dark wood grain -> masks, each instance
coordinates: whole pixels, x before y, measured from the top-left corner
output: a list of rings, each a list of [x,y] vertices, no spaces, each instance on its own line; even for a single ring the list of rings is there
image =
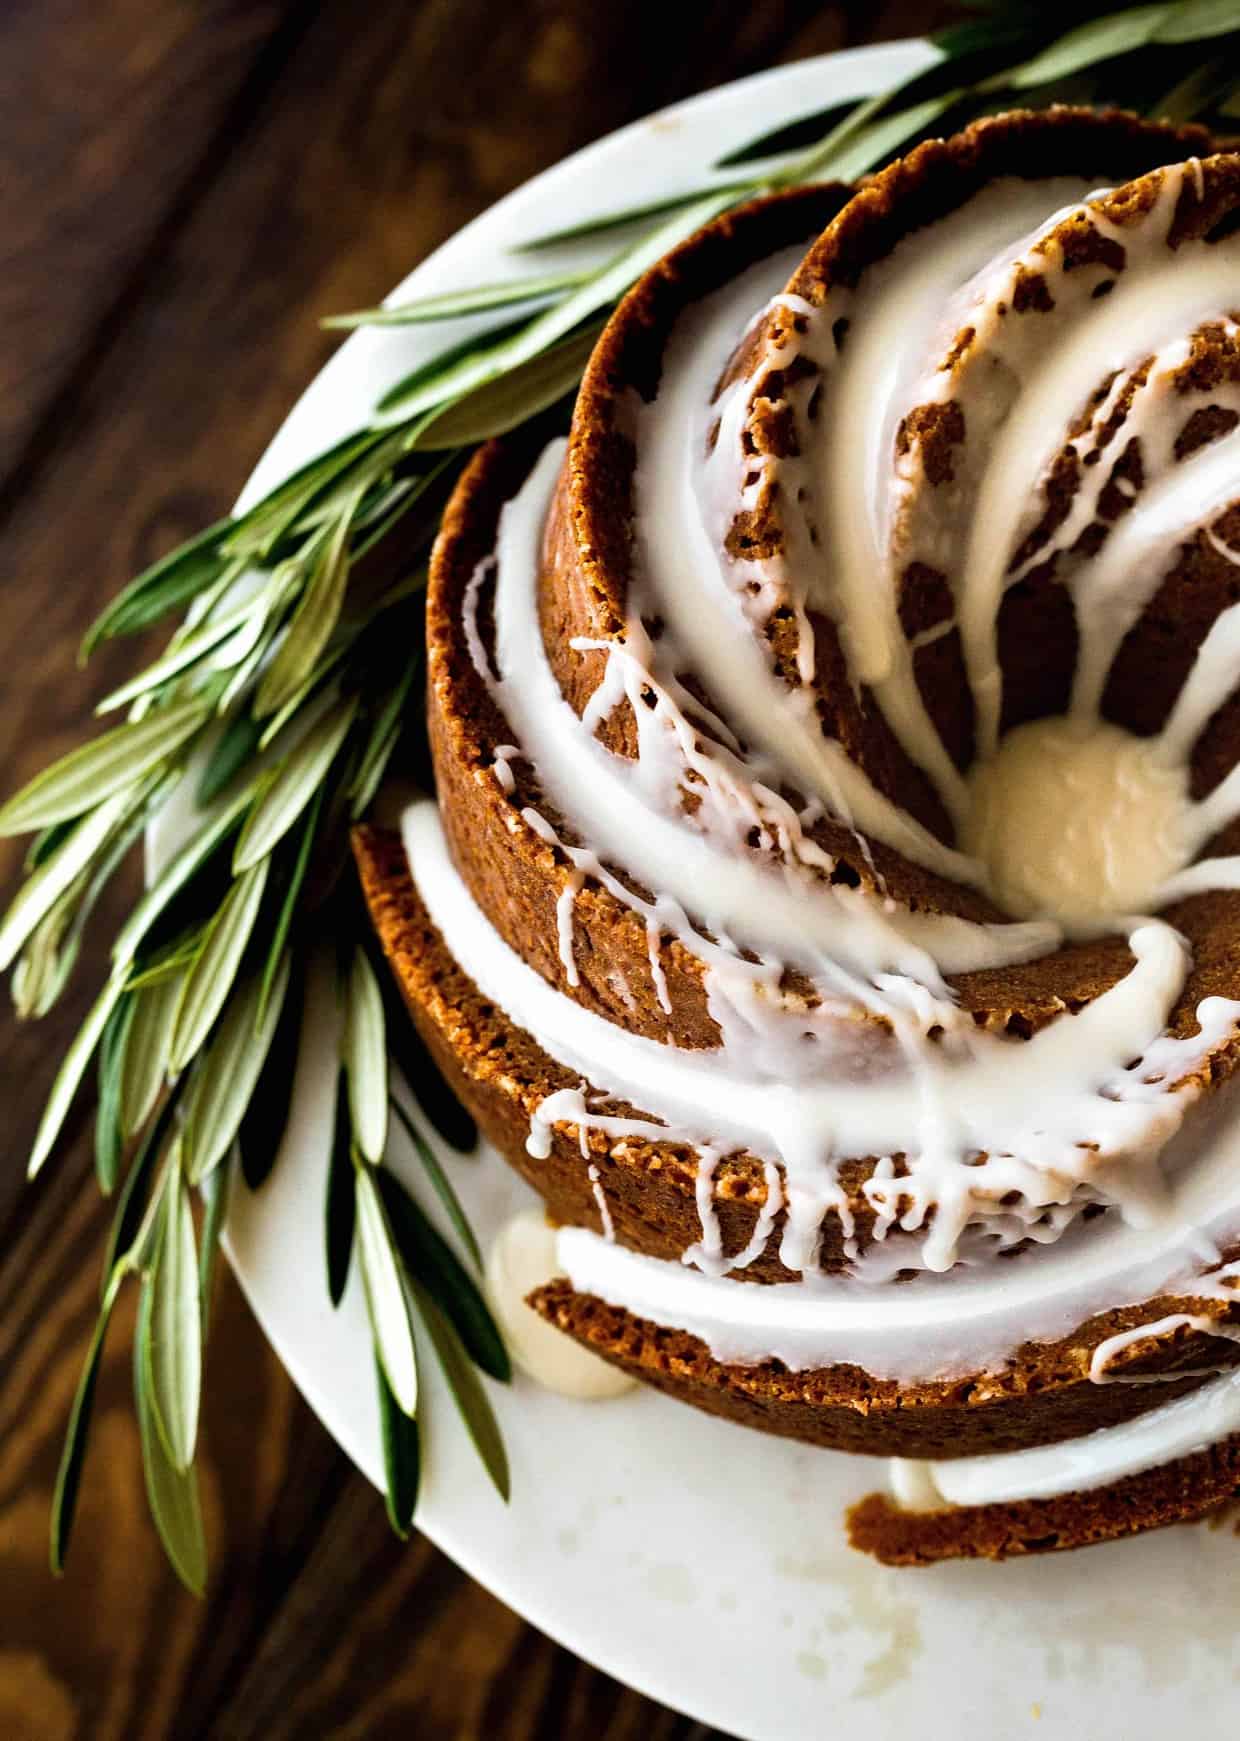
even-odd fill
[[[935,5],[567,0],[515,6],[484,0],[359,5],[348,0],[13,0],[0,10],[0,183],[5,189],[0,335],[0,519],[6,655],[0,675],[0,787],[8,790],[80,738],[93,702],[130,670],[141,648],[109,647],[82,673],[73,651],[96,608],[135,568],[225,508],[290,403],[329,352],[316,316],[378,299],[424,253],[511,186],[611,127],[678,97],[779,60],[939,25],[954,9]],[[35,1028],[0,1020],[0,1737],[391,1737],[685,1741],[706,1731],[641,1699],[541,1637],[421,1540],[403,1548],[388,1533],[381,1505],[309,1414],[256,1329],[230,1277],[221,1278],[207,1383],[203,1483],[214,1576],[203,1603],[184,1596],[165,1566],[147,1519],[129,1397],[130,1299],[117,1311],[100,1381],[96,1425],[67,1579],[46,1573],[47,1513],[64,1420],[92,1324],[107,1215],[90,1174],[87,1111],[75,1112],[63,1151],[34,1188],[22,1186],[24,1157],[59,1054],[83,1012],[111,930],[134,891],[136,868],[106,902],[64,1006]],[[21,843],[2,842],[0,883],[16,881]]]

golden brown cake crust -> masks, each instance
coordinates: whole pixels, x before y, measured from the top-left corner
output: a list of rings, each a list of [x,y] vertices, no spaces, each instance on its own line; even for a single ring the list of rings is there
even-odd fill
[[[791,1374],[776,1361],[748,1367],[718,1363],[697,1338],[658,1326],[554,1281],[531,1301],[549,1321],[642,1380],[716,1414],[776,1433],[829,1447],[903,1456],[954,1456],[1052,1441],[1123,1420],[1194,1387],[1199,1378],[1148,1385],[1092,1383],[1087,1375],[1091,1353],[1102,1339],[1178,1310],[1240,1320],[1240,1306],[1167,1296],[1093,1317],[1058,1343],[1025,1345],[1002,1371],[953,1382],[900,1386],[851,1364]],[[547,1160],[532,1159],[525,1146],[533,1110],[547,1094],[574,1081],[482,997],[445,948],[417,895],[398,834],[364,827],[354,833],[354,850],[371,917],[420,1034],[453,1089],[491,1142],[543,1198],[553,1222],[603,1230],[575,1125],[557,1125]],[[683,1148],[632,1141],[613,1151],[598,1131],[585,1134],[620,1243],[675,1262],[698,1235],[694,1156]],[[1206,1369],[1240,1359],[1240,1347],[1182,1329],[1153,1343],[1133,1343],[1110,1367],[1127,1376]],[[728,1252],[747,1244],[756,1214],[743,1168],[724,1165],[717,1208]],[[750,1281],[779,1280],[778,1228]],[[827,1257],[839,1267],[839,1247]]]
[[[546,532],[539,609],[546,652],[566,697],[580,713],[598,681],[599,654],[573,652],[573,637],[616,638],[627,611],[634,461],[631,396],[653,397],[669,332],[681,311],[752,263],[826,225],[832,256],[835,275],[863,265],[996,173],[1043,176],[1083,166],[1125,181],[1155,163],[1211,148],[1201,130],[1162,130],[1131,118],[1055,111],[972,128],[961,142],[920,148],[900,173],[846,207],[847,189],[813,190],[759,203],[710,226],[640,282],[609,325],[587,372]],[[512,439],[481,450],[460,479],[435,549],[428,598],[428,721],[443,823],[454,861],[475,899],[507,942],[558,991],[623,1028],[683,1047],[715,1047],[720,1035],[707,1010],[701,961],[684,941],[664,936],[658,950],[672,1011],[663,1009],[651,971],[644,919],[589,878],[574,899],[574,953],[581,985],[569,986],[558,946],[557,906],[571,867],[520,815],[531,806],[570,844],[579,844],[520,755],[508,759],[513,789],[495,773],[496,749],[514,738],[471,659],[460,628],[463,596],[492,553],[500,511],[527,476],[536,448]],[[999,1373],[902,1387],[846,1365],[793,1374],[774,1361],[749,1368],[717,1362],[696,1338],[660,1327],[555,1281],[532,1297],[543,1317],[637,1377],[710,1412],[810,1443],[881,1454],[940,1457],[1053,1442],[1121,1421],[1194,1388],[1197,1369],[1231,1363],[1240,1351],[1190,1331],[1127,1348],[1114,1367],[1121,1376],[1159,1372],[1166,1385],[1091,1384],[1088,1357],[1103,1338],[1179,1309],[1232,1317],[1219,1303],[1162,1298],[1097,1316],[1054,1345],[1025,1345]],[[602,1132],[557,1124],[545,1162],[525,1150],[532,1114],[548,1094],[578,1082],[483,998],[449,955],[416,895],[399,836],[362,828],[354,847],[374,922],[417,1025],[450,1084],[512,1166],[541,1193],[554,1221],[600,1230],[600,1214],[580,1141],[598,1172],[619,1243],[673,1261],[699,1237],[695,1153],[685,1145],[631,1140],[613,1149]],[[976,1514],[930,1514],[920,1535],[876,1499],[856,1508],[856,1544],[902,1564],[965,1554],[998,1556],[1093,1540],[1189,1515],[1198,1490],[1169,1476],[1162,1484],[1141,1479],[1121,1506],[982,1507]],[[1129,636],[1105,709],[1135,730],[1156,730],[1175,694],[1152,650],[1177,638],[1193,651],[1235,583],[1201,540],[1150,606],[1150,634]],[[1115,937],[1066,949],[1041,964],[956,977],[953,987],[979,1024],[1024,1037],[1061,1012],[1082,1007],[1132,966],[1125,943]],[[1165,914],[1193,938],[1195,963],[1174,1019],[1175,1032],[1191,1032],[1200,999],[1237,992],[1236,895],[1201,895]],[[760,1162],[743,1153],[720,1162],[712,1187],[726,1254],[746,1247],[766,1194]],[[891,891],[914,906],[993,918],[995,909],[876,846],[873,859]],[[916,814],[929,814],[871,721],[824,708],[824,721]],[[1221,710],[1197,749],[1193,790],[1207,792],[1236,760],[1240,701]],[[873,881],[849,831],[825,821],[819,838],[855,881]],[[778,1259],[782,1211],[761,1256],[732,1281],[759,1284],[790,1279]],[[1234,1487],[1230,1448],[1197,1467],[1204,1508]],[[1053,575],[1012,593],[1056,637]],[[857,1191],[873,1162],[862,1156],[843,1165],[864,1250],[873,1213]],[[904,604],[910,634],[934,618],[933,577]],[[600,732],[614,752],[632,754],[631,725],[619,708]],[[823,1226],[822,1267],[845,1267],[841,1228],[830,1215]],[[1031,635],[1024,619],[1000,633],[1013,673]],[[1207,1085],[1223,1080],[1240,1046],[1214,1053],[1202,1076]],[[969,722],[944,718],[944,736],[968,759]],[[821,669],[831,673],[833,626],[815,623]],[[954,683],[946,637],[934,644],[945,693]],[[1019,707],[1037,713],[1036,673],[1024,675]],[[479,621],[485,644],[491,635],[489,582],[482,581]],[[1047,656],[1040,669],[1062,686],[1062,660]],[[866,1036],[876,1048],[888,1040],[877,1025]],[[1224,537],[1240,545],[1239,513]],[[756,339],[736,366],[753,361]]]
[[[870,1494],[847,1512],[849,1544],[891,1566],[922,1566],[953,1559],[1002,1559],[1081,1547],[1201,1518],[1240,1493],[1240,1436],[1233,1436],[1194,1454],[1092,1490],[1037,1500],[920,1512],[903,1510],[881,1493]]]

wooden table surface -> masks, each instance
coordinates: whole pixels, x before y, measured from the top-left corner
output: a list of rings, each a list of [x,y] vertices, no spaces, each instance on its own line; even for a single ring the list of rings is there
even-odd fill
[[[9,0],[0,10],[0,503],[5,655],[0,682],[0,785],[6,792],[80,739],[94,701],[132,670],[140,647],[113,643],[82,672],[73,658],[80,634],[107,596],[153,556],[224,511],[288,407],[332,349],[316,317],[376,301],[421,257],[506,190],[598,135],[665,103],[774,62],[937,26],[959,9],[886,0],[826,6],[807,0],[422,0]],[[18,1026],[5,1003],[0,1036],[0,1738],[383,1736],[679,1741],[707,1731],[637,1696],[545,1639],[420,1539],[404,1547],[389,1534],[381,1503],[309,1412],[261,1336],[230,1277],[219,1288],[206,1387],[202,1472],[213,1578],[201,1603],[174,1582],[147,1519],[128,1378],[134,1291],[124,1296],[109,1340],[69,1571],[59,1583],[47,1573],[47,1517],[65,1417],[93,1322],[107,1213],[93,1186],[87,1110],[36,1187],[23,1187],[24,1160],[60,1051],[83,1015],[112,930],[135,889],[136,866],[106,902],[68,996],[43,1024]],[[0,887],[13,888],[23,844],[0,841]]]

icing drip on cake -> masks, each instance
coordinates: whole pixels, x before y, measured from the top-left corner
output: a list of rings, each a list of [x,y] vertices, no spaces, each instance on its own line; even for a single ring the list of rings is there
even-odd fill
[[[546,1158],[556,1129],[600,1134],[618,1157],[630,1140],[694,1149],[700,1235],[676,1265],[616,1245],[598,1168],[589,1167],[607,1237],[564,1229],[558,1255],[576,1288],[698,1335],[725,1362],[780,1358],[794,1367],[855,1358],[876,1374],[970,1371],[1110,1305],[1201,1274],[1240,1225],[1240,1188],[1227,1182],[1226,1133],[1179,1135],[1206,1059],[1240,1022],[1240,1004],[1211,997],[1168,1033],[1192,965],[1186,940],[1158,912],[1183,894],[1240,886],[1240,860],[1208,856],[1211,839],[1240,814],[1240,772],[1196,794],[1188,767],[1199,736],[1236,687],[1240,605],[1216,618],[1162,727],[1141,739],[1105,718],[1107,673],[1177,555],[1194,539],[1237,561],[1218,527],[1240,496],[1240,378],[1196,379],[1200,346],[1235,353],[1240,236],[1185,241],[1175,226],[1208,188],[1208,164],[1164,171],[1136,216],[1083,181],[1001,182],[911,237],[853,287],[777,293],[795,262],[779,257],[743,275],[681,320],[653,404],[630,406],[636,457],[633,575],[622,632],[570,643],[600,674],[580,717],[562,695],[544,647],[538,600],[544,526],[564,447],[553,443],[502,516],[496,554],[476,570],[464,600],[465,645],[512,739],[496,752],[493,775],[513,814],[566,868],[555,909],[561,985],[551,984],[505,945],[452,867],[432,804],[408,812],[404,832],[417,889],[450,951],[479,989],[577,1081],[534,1109],[528,1152]],[[662,955],[671,939],[697,958],[719,1045],[693,1050],[634,1033],[582,1006],[575,932],[577,902],[596,885],[645,925],[651,985],[662,1011],[674,1011]],[[1124,938],[1130,963],[1113,985],[1022,1039],[984,1030],[952,990],[951,976],[1033,962],[1078,937]],[[1006,730],[997,625],[1006,593],[1045,569],[1071,597],[1079,647],[1065,714]],[[927,780],[955,834],[913,816],[821,726],[815,617],[837,624],[849,679]],[[941,740],[918,679],[918,654],[955,635],[970,689],[976,759],[966,770]],[[873,868],[880,846],[1009,916],[986,921],[901,904]],[[719,1163],[740,1154],[759,1162],[766,1195],[746,1250],[725,1254],[713,1194]],[[757,375],[778,371],[795,437],[778,456],[746,445]],[[913,567],[942,580],[945,615],[906,634],[900,590]],[[775,494],[781,510],[779,549],[738,555],[730,530]],[[763,1253],[781,1215],[780,1259],[801,1281],[741,1290],[729,1278]],[[852,828],[870,881],[857,887],[814,833],[824,816]],[[824,1215],[838,1218],[853,1275],[822,1278],[818,1250]],[[951,425],[949,488],[930,488],[922,429]],[[874,1220],[862,1242],[839,1168],[853,1158],[873,1163],[860,1191]],[[795,626],[794,680],[778,670],[765,627],[781,612]],[[762,363],[729,379],[727,365],[759,309]],[[516,797],[513,758],[529,764],[549,815]],[[616,755],[602,739],[614,718],[630,720],[637,753]],[[1059,1248],[995,1274],[994,1256],[1036,1243]],[[1126,1225],[1083,1225],[1083,1210],[1113,1205]],[[493,585],[494,647],[484,647],[480,601]],[[1208,437],[1186,444],[1203,411],[1219,413]],[[1083,267],[1071,252],[1085,235],[1095,253]],[[898,1290],[871,1286],[916,1271]]]

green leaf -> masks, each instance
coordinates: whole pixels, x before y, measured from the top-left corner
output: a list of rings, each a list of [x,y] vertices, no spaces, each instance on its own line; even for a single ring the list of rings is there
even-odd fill
[[[343,1060],[347,1071],[351,1120],[356,1143],[365,1159],[377,1165],[382,1158],[387,1132],[387,1060],[384,1013],[380,989],[363,947],[354,949],[348,985],[343,1043]]]
[[[34,1178],[48,1157],[59,1135],[77,1089],[87,1069],[111,1012],[124,990],[123,980],[115,976],[107,982],[65,1055],[53,1084],[35,1139],[28,1165],[28,1177]]]
[[[196,1442],[201,1383],[202,1334],[197,1250],[193,1219],[177,1144],[175,1140],[168,1156],[162,1232],[155,1250],[150,1276],[152,1291],[147,1355],[153,1413],[173,1468],[182,1473],[192,1462]]]
[[[230,1154],[210,1174],[204,1183],[203,1194],[206,1208],[199,1259],[199,1285],[200,1307],[204,1344],[210,1319],[216,1261],[220,1237],[227,1212],[234,1166],[234,1154]]]
[[[418,1395],[417,1361],[412,1320],[390,1228],[372,1170],[359,1156],[355,1160],[358,1247],[365,1293],[376,1351],[397,1406],[409,1417],[415,1415]]]
[[[352,520],[361,502],[363,492],[355,490],[324,542],[285,635],[259,685],[253,710],[260,719],[278,710],[285,700],[305,681],[325,647],[340,617],[350,568],[348,542]]]
[[[460,1343],[429,1291],[415,1279],[412,1288],[421,1318],[430,1336],[435,1353],[467,1430],[496,1489],[506,1503],[510,1497],[510,1472],[503,1437],[483,1385],[462,1352]]]
[[[238,1133],[243,1175],[250,1191],[259,1191],[275,1164],[288,1120],[299,1055],[305,984],[304,963],[297,957],[292,962],[289,986],[269,1054],[268,1065],[251,1098]]]
[[[325,1209],[325,1246],[329,1296],[333,1307],[338,1307],[346,1289],[354,1239],[356,1216],[356,1195],[352,1154],[352,1133],[349,1116],[347,1080],[342,1067],[338,1072],[334,1108],[332,1147],[329,1152]]]
[[[843,137],[830,150],[824,147],[813,162],[807,160],[799,166],[796,181],[821,179],[826,176],[848,182],[888,159],[960,101],[963,93],[960,89],[951,89],[892,115],[885,115]],[[793,185],[791,172],[778,178],[779,185]]]
[[[1171,8],[1164,4],[1133,7],[1093,19],[1076,27],[1003,76],[1001,87],[1019,90],[1060,81],[1099,62],[1133,50],[1149,42]]]
[[[403,382],[379,402],[380,411],[398,408],[407,416],[453,401],[454,408],[470,394],[538,357],[617,300],[643,271],[661,259],[671,248],[735,202],[733,190],[719,190],[678,209],[670,219],[615,256],[563,301],[523,325],[508,341],[475,349],[410,393]],[[465,427],[463,409],[457,426]]]
[[[229,552],[253,561],[267,562],[288,532],[311,507],[356,474],[358,466],[372,463],[374,451],[387,440],[386,432],[369,427],[352,433],[290,474],[242,517],[228,539]]]
[[[319,324],[330,330],[350,330],[360,327],[397,327],[460,317],[548,297],[576,287],[588,275],[579,270],[519,279],[417,299],[408,303],[379,307],[327,317]]]
[[[330,767],[356,715],[360,698],[355,696],[336,704],[285,756],[270,785],[261,793],[250,813],[235,850],[233,864],[235,874],[241,874],[271,852],[321,790]]]
[[[736,147],[715,162],[713,168],[717,170],[733,168],[785,154],[793,150],[804,150],[818,143],[824,135],[834,130],[858,106],[855,98],[792,121],[781,121],[776,128],[767,130]]]
[[[63,1572],[75,1516],[81,1474],[88,1438],[96,1385],[108,1325],[124,1272],[116,1272],[109,1279],[71,1408],[52,1501],[50,1529],[50,1565],[53,1573],[59,1575]]]
[[[54,1004],[66,984],[77,954],[73,931],[73,921],[83,886],[80,882],[70,886],[29,935],[13,968],[10,986],[13,1004],[19,1020],[42,1017]]]
[[[169,1050],[169,1070],[178,1075],[199,1051],[221,1011],[233,985],[257,918],[268,874],[269,860],[261,860],[233,883],[207,933],[202,952],[187,973],[175,1018]]]
[[[196,663],[243,627],[255,608],[255,600],[246,601],[219,617],[207,616],[205,620],[175,636],[164,654],[123,685],[108,694],[96,707],[96,714],[103,715],[149,694]]]
[[[407,1273],[427,1290],[453,1324],[471,1358],[491,1376],[504,1383],[511,1378],[511,1366],[505,1345],[477,1284],[404,1185],[390,1169],[382,1168],[376,1173],[388,1223]]]
[[[0,922],[0,972],[8,968],[39,925],[71,887],[87,871],[112,834],[123,821],[132,800],[130,793],[119,792],[107,799],[79,823],[73,831],[27,879]]]
[[[98,1087],[95,1142],[96,1171],[102,1193],[110,1196],[120,1175],[124,1149],[121,1109],[121,1085],[126,1047],[131,1032],[136,1000],[132,995],[124,994],[113,1008],[105,1024],[98,1051]]]
[[[212,802],[256,755],[262,728],[249,712],[241,712],[230,720],[215,742],[200,776],[196,794],[197,805],[204,808]]]
[[[412,1526],[418,1491],[420,1472],[419,1430],[416,1421],[402,1412],[392,1392],[381,1363],[376,1354],[375,1365],[385,1477],[385,1494],[387,1513],[394,1532],[403,1540],[408,1539]]]
[[[121,1259],[129,1258],[134,1267],[139,1267],[139,1236],[149,1207],[148,1192],[151,1176],[172,1125],[184,1080],[171,1086],[155,1120],[131,1163],[112,1223],[104,1265],[104,1288]]]
[[[713,189],[698,187],[626,208],[620,208],[560,229],[539,234],[515,246],[514,253],[529,253],[583,240],[682,211],[712,193],[729,194],[734,201],[744,196],[750,184],[736,183],[724,188]]]
[[[391,1058],[422,1112],[442,1139],[462,1155],[468,1155],[477,1146],[477,1129],[472,1119],[451,1090],[421,1038],[391,974],[384,974],[381,979],[386,1019],[386,1042]]]
[[[91,868],[69,888],[28,939],[14,972],[13,994],[19,1015],[41,1017],[51,1008],[66,985],[77,958],[85,928],[103,890],[141,834],[149,816],[177,782],[177,775],[155,782],[145,797],[140,795],[92,862]]]
[[[196,1475],[192,1467],[178,1471],[169,1458],[156,1422],[148,1376],[153,1309],[153,1283],[148,1276],[141,1289],[134,1346],[134,1389],[148,1499],[152,1516],[166,1552],[180,1580],[195,1594],[201,1594],[206,1583],[207,1559]]]
[[[350,806],[349,813],[351,821],[357,821],[366,813],[382,781],[392,754],[403,734],[404,721],[398,720],[393,723],[385,737],[376,744],[352,781],[348,795]]]
[[[358,771],[346,795],[353,801],[353,815],[357,815],[366,804],[358,804],[359,796],[368,790],[372,793],[377,780],[375,770],[377,765],[379,777],[390,750],[389,739],[393,744],[402,726],[405,707],[415,676],[422,672],[421,658],[410,658],[405,661],[400,677],[371,723],[369,736],[359,764]]]
[[[139,575],[110,603],[88,631],[82,643],[79,659],[83,663],[101,641],[139,632],[196,596],[204,587],[219,578],[224,565],[218,547],[233,523],[226,519],[211,526],[170,553]]]
[[[39,867],[46,859],[67,837],[75,825],[76,817],[47,826],[40,831],[28,848],[23,867],[24,872],[28,874]]]
[[[577,387],[604,323],[596,320],[580,333],[571,336],[477,388],[461,400],[431,413],[419,428],[415,444],[418,450],[446,450],[476,444],[507,432],[551,406]]]
[[[240,823],[240,819],[253,800],[253,788],[248,788],[235,796],[216,814],[205,819],[201,827],[174,856],[139,902],[113,944],[112,957],[117,967],[127,967],[139,946],[168,906]]]
[[[128,722],[59,759],[0,808],[0,836],[16,835],[52,825],[97,809],[117,794],[132,792],[148,772],[170,759],[204,723],[210,710],[202,700],[195,700],[165,708],[136,723]]]
[[[1207,39],[1240,31],[1240,11],[1235,0],[1181,0],[1181,3],[1162,8],[1164,15],[1151,34],[1150,41],[1167,45]]]
[[[165,1078],[168,1052],[174,1017],[183,991],[184,969],[178,969],[167,976],[132,991],[133,1019],[123,1057],[120,1081],[121,1127],[125,1137],[130,1137],[145,1124],[152,1111]]]
[[[1164,93],[1162,97],[1150,105],[1147,112],[1152,116],[1177,123],[1187,121],[1204,111],[1213,100],[1227,88],[1233,75],[1226,56],[1219,56],[1196,67]]]
[[[285,956],[277,974],[274,989],[260,1022],[258,1015],[261,986],[256,978],[236,990],[229,1000],[209,1048],[196,1071],[187,1106],[183,1136],[185,1169],[190,1183],[199,1184],[222,1159],[234,1141],[264,1065],[278,1024],[289,977],[289,962]]]
[[[256,1021],[262,1022],[276,977],[285,954],[285,947],[308,867],[323,803],[323,788],[315,793],[306,812],[296,853],[272,935],[260,980],[260,994]]]
[[[408,1112],[393,1094],[390,1103],[405,1131],[454,1229],[477,1267],[481,1270],[483,1266],[482,1255],[468,1218],[449,1178]]]

